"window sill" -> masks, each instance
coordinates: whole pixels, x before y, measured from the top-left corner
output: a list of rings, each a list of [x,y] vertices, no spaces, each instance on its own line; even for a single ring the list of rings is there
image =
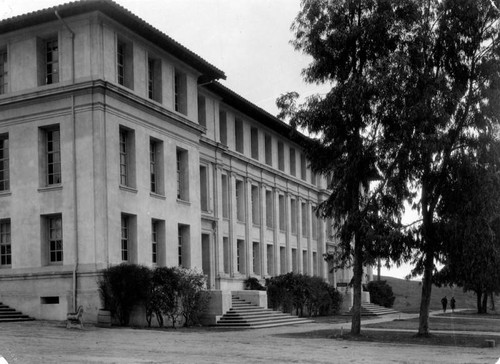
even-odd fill
[[[166,200],[166,196],[161,194],[153,193],[155,192],[150,192],[150,196],[157,199]]]
[[[4,191],[0,191],[0,198],[3,197],[7,197],[12,195],[12,194],[10,190],[6,190]]]
[[[178,199],[177,198],[177,203],[187,205],[185,206],[190,206],[191,204],[191,202],[186,200]]]
[[[12,269],[12,265],[0,265],[0,270],[4,270],[3,269],[7,270]]]
[[[53,185],[41,187],[38,188],[38,192],[42,192],[55,191],[62,190],[63,186],[60,184],[56,184],[58,185]]]
[[[124,191],[132,193],[137,194],[138,191],[135,188],[123,185],[119,185],[119,189]]]

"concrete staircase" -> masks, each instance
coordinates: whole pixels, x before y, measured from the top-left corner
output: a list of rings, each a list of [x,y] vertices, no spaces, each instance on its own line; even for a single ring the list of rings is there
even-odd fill
[[[370,303],[362,303],[361,308],[361,315],[364,316],[378,316],[390,314],[397,314],[401,312],[395,310],[374,304]],[[352,307],[349,313],[350,315],[352,312]]]
[[[32,318],[26,315],[24,315],[20,312],[15,310],[15,309],[3,304],[0,301],[0,323],[3,322],[25,321],[31,321],[35,319],[33,318]]]
[[[312,323],[313,321],[269,309],[265,309],[233,295],[232,298],[232,307],[218,320],[216,325],[217,327],[234,328],[263,328],[287,325],[308,323]]]

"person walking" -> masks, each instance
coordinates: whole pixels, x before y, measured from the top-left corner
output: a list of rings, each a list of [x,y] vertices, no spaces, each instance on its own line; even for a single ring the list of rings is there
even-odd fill
[[[453,314],[454,313],[454,309],[455,309],[456,302],[454,297],[452,297],[450,301],[450,306],[452,310]]]
[[[446,296],[444,296],[441,300],[442,305],[443,309],[444,314],[446,311],[448,301]]]

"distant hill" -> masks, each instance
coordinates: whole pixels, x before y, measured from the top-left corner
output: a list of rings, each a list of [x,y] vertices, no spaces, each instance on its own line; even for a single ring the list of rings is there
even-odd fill
[[[422,286],[420,281],[408,280],[389,277],[381,276],[381,280],[385,280],[392,288],[395,297],[396,297],[393,308],[398,311],[405,312],[419,312],[421,296]],[[453,288],[445,287],[438,288],[440,287],[433,286],[432,288],[430,308],[432,310],[438,310],[442,309],[441,302],[442,297],[447,295],[448,303],[453,295],[455,298],[457,308],[467,308],[476,309],[476,296],[471,292],[464,293],[462,288],[457,287]]]

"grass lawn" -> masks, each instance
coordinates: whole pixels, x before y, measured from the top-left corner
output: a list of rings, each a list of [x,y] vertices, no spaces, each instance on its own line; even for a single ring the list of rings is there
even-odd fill
[[[495,340],[498,346],[499,337],[489,336],[448,335],[438,334],[434,334],[429,337],[416,337],[415,333],[382,331],[367,331],[362,328],[362,332],[360,336],[351,336],[349,330],[344,330],[342,334],[339,330],[319,330],[306,333],[297,333],[281,334],[278,336],[289,337],[293,338],[298,337],[316,339],[320,338],[323,339],[327,338],[339,341],[360,341],[389,343],[401,345],[424,345],[474,347],[486,347],[486,340]]]

